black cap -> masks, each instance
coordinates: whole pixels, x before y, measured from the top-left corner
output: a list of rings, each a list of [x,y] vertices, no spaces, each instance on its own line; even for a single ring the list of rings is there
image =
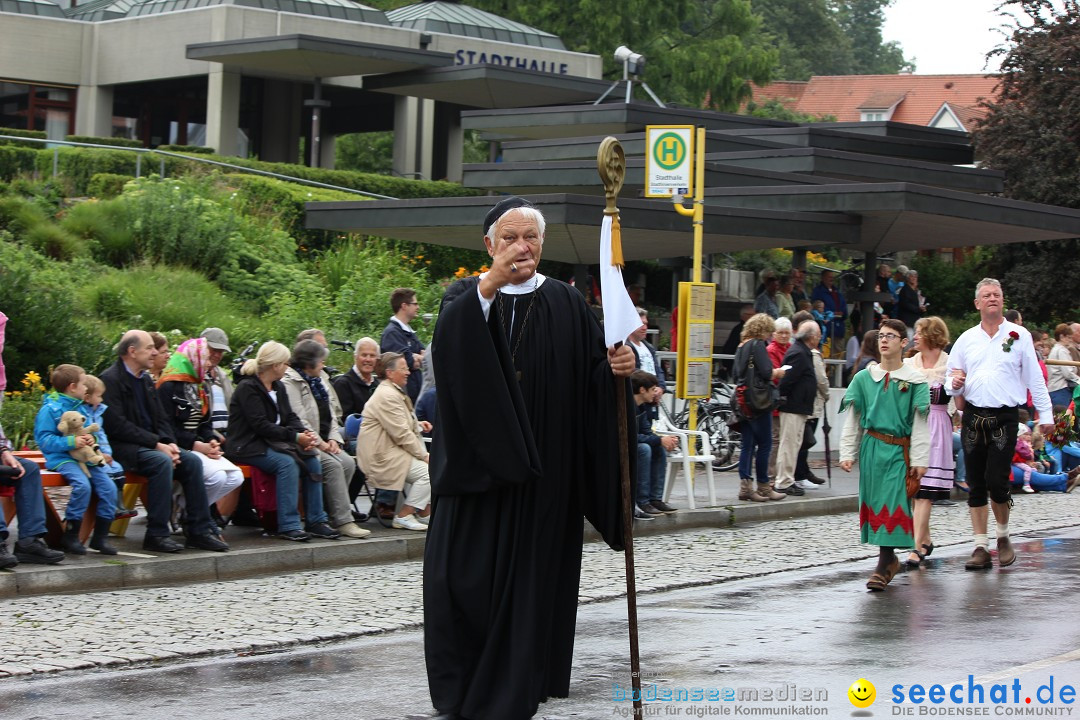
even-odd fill
[[[502,200],[489,210],[485,217],[484,222],[483,230],[486,235],[489,228],[500,218],[509,211],[523,207],[534,207],[530,202],[522,198],[516,196],[512,196]]]

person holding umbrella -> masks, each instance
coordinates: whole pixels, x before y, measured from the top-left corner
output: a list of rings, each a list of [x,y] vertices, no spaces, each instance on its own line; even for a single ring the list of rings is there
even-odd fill
[[[826,404],[829,398],[829,382],[825,365],[819,348],[815,347],[811,349],[817,386],[817,390],[812,414],[806,423],[802,441],[795,467],[795,479],[804,489],[827,482],[811,472],[808,462],[809,450],[816,445],[815,437],[819,419],[824,419],[824,429],[826,472],[831,484],[831,457],[828,420],[826,414]],[[813,321],[813,315],[806,311],[800,311],[792,317],[793,326],[800,327],[805,321]]]

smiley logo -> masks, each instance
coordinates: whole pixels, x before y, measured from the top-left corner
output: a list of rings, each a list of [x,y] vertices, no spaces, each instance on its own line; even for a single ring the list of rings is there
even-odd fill
[[[860,708],[866,708],[873,704],[876,697],[876,690],[873,684],[865,679],[861,678],[848,687],[848,697],[853,706]]]

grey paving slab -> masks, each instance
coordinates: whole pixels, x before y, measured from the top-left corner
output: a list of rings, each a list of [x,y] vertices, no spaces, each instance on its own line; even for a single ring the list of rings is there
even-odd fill
[[[0,669],[6,676],[78,671],[77,667],[138,665],[211,655],[246,654],[418,627],[422,624],[421,561],[399,560],[161,587],[143,587],[81,593],[76,603],[63,602],[53,594],[0,599],[0,632],[7,654]],[[668,531],[642,535],[635,540],[637,589],[642,595],[875,556],[876,548],[859,544],[855,511],[809,514],[812,502],[793,498],[775,503],[732,505],[732,510],[712,510],[726,520],[713,526],[695,527],[670,520]],[[1010,528],[1014,534],[1080,525],[1080,495],[1046,494],[1018,497]],[[618,597],[625,593],[623,556],[598,542],[584,546],[580,600],[585,604]],[[933,509],[932,522],[934,542],[941,546],[970,543],[970,529],[966,505]],[[827,496],[813,501],[823,507],[851,502],[851,497]],[[391,535],[391,551],[400,554],[413,540],[395,541]],[[215,556],[219,559],[245,557],[238,553]],[[765,509],[781,514],[768,518]]]

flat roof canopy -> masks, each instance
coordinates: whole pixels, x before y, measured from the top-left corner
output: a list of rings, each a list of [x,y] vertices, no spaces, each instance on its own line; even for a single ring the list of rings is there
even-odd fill
[[[349,201],[306,204],[306,224],[308,228],[360,233],[413,241],[474,249],[482,248],[482,218],[496,200],[490,197],[438,198],[389,201]],[[703,247],[705,253],[753,249],[834,245],[857,242],[859,234],[859,219],[837,214],[765,211],[713,206],[706,208]],[[527,196],[544,213],[547,224],[543,258],[569,263],[594,264],[599,261],[599,236],[604,206],[604,197],[561,194]],[[624,257],[629,260],[691,256],[693,241],[691,223],[673,210],[669,201],[619,199]]]
[[[598,147],[606,136],[594,136],[537,140],[525,140],[502,142],[502,156],[504,161],[546,161],[580,159],[590,159],[595,161]],[[707,131],[706,136],[706,154],[776,148],[792,148],[790,144],[756,139],[739,135],[733,135],[720,131]],[[622,146],[626,157],[643,157],[645,153],[645,132],[615,134]]]
[[[712,154],[706,154],[706,159],[728,165],[762,169],[785,173],[801,173],[862,182],[907,182],[979,193],[1001,193],[1004,187],[1004,173],[999,171],[956,166],[939,163],[809,147],[787,147]],[[714,188],[721,183],[710,183]]]
[[[595,158],[591,160],[577,160],[542,162],[515,162],[468,164],[464,166],[463,184],[467,187],[489,189],[512,194],[565,193],[603,195],[605,189],[597,181],[597,167]],[[820,184],[838,184],[843,180],[793,172],[781,172],[765,168],[742,167],[718,162],[706,161],[704,174],[707,187],[733,187]],[[627,157],[625,163],[626,170],[622,196],[631,198],[643,195],[645,179],[644,157]]]
[[[529,138],[536,139],[576,137],[587,135],[615,135],[634,132],[643,132],[649,124],[686,124],[702,126],[708,129],[787,128],[795,125],[780,121],[709,111],[680,108],[663,108],[650,104],[634,102],[629,103],[605,102],[598,105],[593,104],[538,108],[463,111],[462,116],[462,128],[488,131],[494,138]]]
[[[883,123],[896,131],[891,134],[876,135],[872,132],[873,128],[859,129],[843,124],[805,126],[781,128],[760,127],[749,129],[730,129],[730,134],[804,147],[811,147],[944,163],[955,165],[970,164],[974,162],[974,152],[965,133],[953,133],[960,136],[947,141],[934,134],[924,139],[919,132],[928,128],[896,123]]]
[[[321,78],[388,73],[427,67],[450,66],[454,61],[453,54],[298,34],[190,44],[186,49],[187,59],[216,62],[239,68],[251,74],[280,77]]]
[[[609,81],[489,64],[484,64],[420,69],[365,78],[364,89],[406,96],[421,97],[475,108],[522,107],[538,105],[555,105],[596,100],[610,85]]]
[[[904,183],[863,184],[744,188],[711,188],[704,191],[707,208],[719,205],[752,209],[836,213],[861,218],[860,237],[851,249],[884,254],[902,251],[989,245],[1080,237],[1080,210]]]

